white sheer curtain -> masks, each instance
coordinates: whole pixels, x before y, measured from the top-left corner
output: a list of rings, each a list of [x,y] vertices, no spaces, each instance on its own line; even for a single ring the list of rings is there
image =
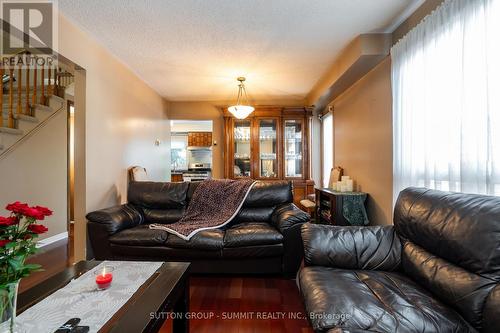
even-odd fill
[[[500,0],[448,0],[392,48],[393,131],[394,135],[394,200],[404,187],[417,186],[454,191],[500,195]]]
[[[334,136],[333,135],[333,113],[328,113],[322,117],[322,179],[323,187],[328,188],[331,170],[333,167]]]

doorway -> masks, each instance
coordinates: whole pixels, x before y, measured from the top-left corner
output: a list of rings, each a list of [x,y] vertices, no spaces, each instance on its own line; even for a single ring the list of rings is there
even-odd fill
[[[212,178],[212,157],[213,135],[213,125],[212,120],[171,120],[171,182],[192,181],[200,181]]]

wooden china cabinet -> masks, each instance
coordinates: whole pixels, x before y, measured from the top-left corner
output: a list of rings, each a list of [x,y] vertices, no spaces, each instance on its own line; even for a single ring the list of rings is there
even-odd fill
[[[226,178],[234,179],[241,178],[250,178],[260,180],[289,180],[293,181],[294,201],[297,204],[309,194],[314,193],[314,183],[310,178],[309,122],[312,112],[310,108],[302,107],[283,107],[270,106],[266,107],[256,107],[254,112],[248,117],[241,120],[236,118],[224,108],[222,109],[224,116],[224,174]]]

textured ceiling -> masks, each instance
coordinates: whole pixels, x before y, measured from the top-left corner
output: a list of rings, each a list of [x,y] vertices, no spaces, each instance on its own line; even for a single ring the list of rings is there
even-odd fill
[[[236,76],[246,76],[249,96],[254,102],[276,99],[303,99],[316,83],[327,71],[341,51],[353,38],[362,33],[390,31],[409,8],[415,8],[422,0],[140,0],[59,0],[59,7],[63,14],[98,41],[128,66],[154,89],[166,98],[173,101],[234,100],[237,90]]]

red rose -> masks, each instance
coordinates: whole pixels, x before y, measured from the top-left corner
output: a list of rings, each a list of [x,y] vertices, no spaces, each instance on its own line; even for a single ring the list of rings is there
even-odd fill
[[[25,216],[33,218],[37,220],[44,220],[45,216],[42,212],[35,208],[30,207],[23,209],[24,210],[20,213]]]
[[[27,227],[28,232],[29,231],[37,234],[41,234],[46,232],[49,230],[45,226],[36,224],[32,224]]]
[[[15,202],[10,204],[9,203],[6,207],[6,210],[19,214],[22,214],[25,209],[29,208],[29,207],[26,203],[22,203],[18,201]]]
[[[7,244],[11,242],[10,240],[0,240],[0,247],[3,247]]]
[[[0,226],[9,226],[17,224],[20,221],[15,217],[0,217]]]
[[[45,216],[50,216],[54,213],[51,210],[46,207],[40,206],[34,206],[36,207],[31,207],[35,209],[36,209]]]

